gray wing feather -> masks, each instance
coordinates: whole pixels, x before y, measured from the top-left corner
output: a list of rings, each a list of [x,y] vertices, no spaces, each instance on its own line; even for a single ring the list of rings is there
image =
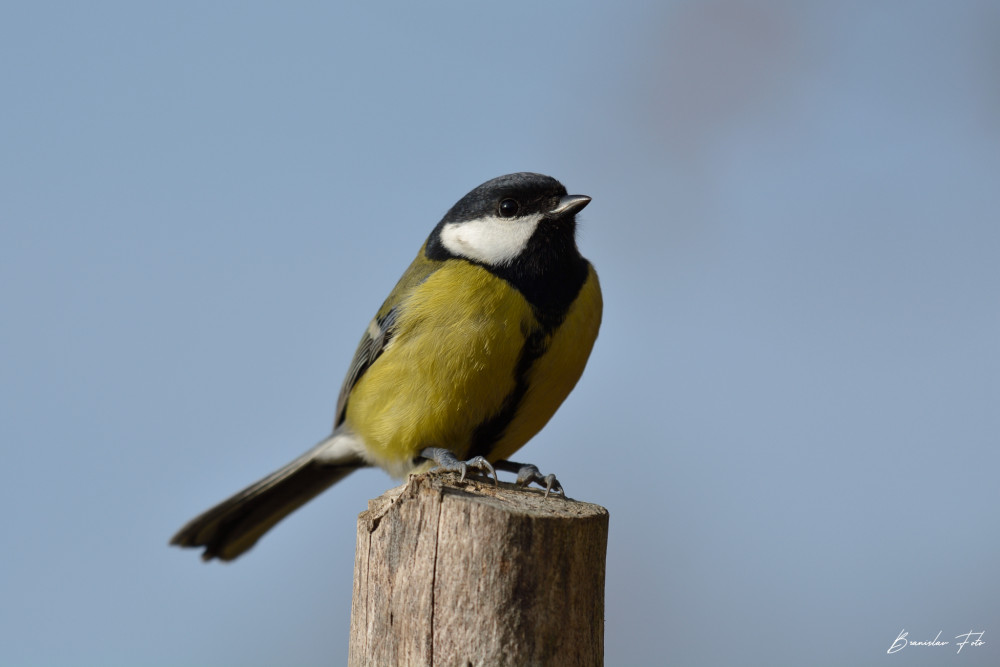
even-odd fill
[[[335,415],[334,427],[335,429],[344,421],[349,394],[367,370],[385,350],[392,338],[397,317],[398,309],[393,307],[384,316],[374,318],[365,333],[358,347],[350,365],[339,395]]]

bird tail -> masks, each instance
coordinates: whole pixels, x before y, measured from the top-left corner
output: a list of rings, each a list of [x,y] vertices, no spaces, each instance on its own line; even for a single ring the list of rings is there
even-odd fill
[[[170,544],[185,547],[204,547],[202,558],[207,561],[216,558],[226,561],[233,560],[252,547],[264,534],[285,517],[319,494],[357,469],[368,465],[358,454],[357,444],[351,436],[334,434],[298,458],[191,520],[172,537]]]

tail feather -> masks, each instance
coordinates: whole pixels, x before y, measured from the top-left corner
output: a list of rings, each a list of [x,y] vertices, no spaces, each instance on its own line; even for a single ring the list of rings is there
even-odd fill
[[[355,470],[368,465],[356,456],[331,457],[322,455],[324,446],[329,444],[329,439],[302,456],[189,521],[171,540],[170,544],[185,547],[204,547],[202,558],[207,561],[216,558],[225,561],[233,560],[249,549],[271,528],[295,510]]]

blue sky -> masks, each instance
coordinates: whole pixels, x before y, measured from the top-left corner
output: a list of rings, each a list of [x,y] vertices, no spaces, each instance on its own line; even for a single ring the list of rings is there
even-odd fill
[[[364,327],[437,220],[463,194],[486,179],[520,169],[549,173],[594,200],[581,216],[580,247],[600,273],[607,307],[602,332],[583,380],[558,414],[520,456],[558,474],[572,497],[605,505],[611,513],[606,616],[606,663],[704,665],[997,665],[1000,626],[996,476],[1000,457],[1000,220],[1000,11],[995,3],[744,3],[718,0],[702,3],[534,3],[335,6],[331,3],[23,3],[0,10],[0,386],[4,508],[0,662],[12,665],[321,665],[346,660],[356,515],[395,482],[379,470],[359,472],[289,518],[237,563],[208,565],[165,542],[185,520],[298,454],[326,435],[343,373]],[[916,640],[983,630],[985,647],[887,649],[904,628]]]

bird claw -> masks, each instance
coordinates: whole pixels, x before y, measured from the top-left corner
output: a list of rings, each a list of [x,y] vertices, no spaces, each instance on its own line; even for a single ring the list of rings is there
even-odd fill
[[[429,471],[430,473],[455,472],[460,473],[460,480],[465,481],[468,470],[474,470],[494,479],[494,484],[498,485],[497,469],[517,474],[516,484],[524,489],[534,483],[544,487],[546,498],[553,492],[565,498],[565,491],[554,474],[542,475],[537,466],[530,464],[524,464],[503,460],[496,461],[492,464],[482,456],[476,456],[466,461],[459,461],[454,453],[449,450],[441,448],[426,448],[419,453],[421,457],[435,462],[436,466]]]
[[[432,473],[451,472],[460,472],[460,481],[464,482],[468,471],[472,470],[480,472],[488,477],[492,476],[494,483],[498,485],[498,478],[495,470],[488,460],[481,456],[476,456],[466,461],[461,461],[449,450],[441,448],[426,448],[421,453],[421,457],[434,461],[437,465],[428,472]]]
[[[564,497],[566,493],[554,474],[542,475],[537,467],[532,464],[523,464],[506,461],[497,461],[495,464],[496,468],[504,471],[517,473],[517,485],[523,488],[527,487],[533,483],[537,483],[541,486],[545,486],[545,497],[549,496],[550,492],[554,492]]]

